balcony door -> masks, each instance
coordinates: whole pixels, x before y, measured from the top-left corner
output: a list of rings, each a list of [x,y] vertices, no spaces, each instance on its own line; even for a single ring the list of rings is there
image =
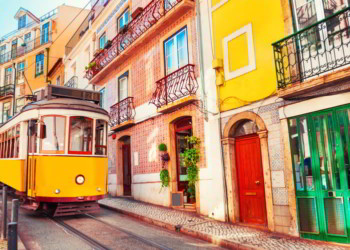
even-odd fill
[[[50,23],[48,22],[46,23],[42,26],[41,35],[41,44],[44,44],[48,42],[49,40],[49,27]]]
[[[17,57],[17,39],[16,39],[12,41],[11,52],[11,58],[14,59]]]
[[[350,107],[340,107],[338,108],[319,112],[295,118],[289,120],[291,147],[292,157],[293,161],[299,221],[299,229],[302,237],[314,239],[346,243],[350,243],[350,163],[349,153],[350,147]]]
[[[298,51],[299,68],[301,76],[304,79],[315,75],[324,73],[337,67],[336,65],[346,60],[350,55],[350,51],[342,49],[342,45],[346,45],[350,42],[349,35],[349,30],[350,19],[347,12],[336,16],[328,20],[324,20],[324,19],[349,6],[348,2],[343,0],[293,0],[293,10],[294,18],[297,30],[299,31],[307,28],[307,31],[305,31],[299,35],[296,35],[296,48]],[[319,22],[320,24],[310,27],[309,26]]]

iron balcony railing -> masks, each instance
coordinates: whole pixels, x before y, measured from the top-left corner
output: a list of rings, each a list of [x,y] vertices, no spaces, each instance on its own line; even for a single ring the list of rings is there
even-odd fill
[[[91,62],[92,67],[87,71],[85,77],[90,80],[126,49],[130,46],[142,35],[146,32],[153,26],[162,18],[172,9],[183,0],[152,0],[136,18],[132,20],[129,24],[117,34],[108,46],[110,48],[106,48],[96,55],[96,56]]]
[[[135,115],[135,110],[133,102],[134,97],[128,97],[110,107],[110,126],[113,127],[121,124],[122,123],[133,119]]]
[[[350,63],[350,7],[338,12],[312,25],[278,41],[273,44],[277,81],[278,88],[284,88],[288,85],[308,79],[344,66]]]
[[[74,76],[70,78],[64,85],[66,87],[74,88],[78,88],[78,77],[76,76]]]
[[[9,51],[3,54],[0,54],[0,64],[3,64],[8,62],[11,60],[15,59],[24,55],[36,49],[41,46],[46,44],[52,42],[52,34],[51,32],[47,32],[42,34],[38,37],[32,40],[28,41],[24,41],[20,43],[15,47],[17,48],[13,48]]]
[[[12,84],[8,84],[10,85],[0,86],[0,98],[2,98],[6,96],[13,95],[15,90],[14,91],[15,86]]]
[[[178,100],[184,97],[191,95],[195,95],[198,88],[198,84],[195,75],[195,65],[191,64],[182,67],[170,74],[161,79],[156,82],[156,89],[152,96],[150,103],[154,104],[158,108],[164,105],[168,105],[170,103]]]

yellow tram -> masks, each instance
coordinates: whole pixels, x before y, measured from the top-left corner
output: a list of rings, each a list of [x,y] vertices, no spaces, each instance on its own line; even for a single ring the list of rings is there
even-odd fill
[[[107,152],[108,112],[98,106],[100,94],[96,92],[49,85],[46,89],[40,92],[36,101],[28,104],[15,116],[0,127],[0,183],[13,188],[22,199],[24,207],[35,210],[42,209],[53,211],[55,216],[67,215],[82,212],[94,211],[98,209],[97,200],[104,198],[107,193],[108,163]]]

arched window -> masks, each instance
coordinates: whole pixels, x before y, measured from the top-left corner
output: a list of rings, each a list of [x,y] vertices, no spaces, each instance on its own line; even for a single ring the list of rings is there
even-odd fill
[[[237,137],[246,135],[253,134],[257,133],[259,129],[255,122],[251,120],[243,120],[239,122],[238,125],[233,127],[230,132],[230,137]]]

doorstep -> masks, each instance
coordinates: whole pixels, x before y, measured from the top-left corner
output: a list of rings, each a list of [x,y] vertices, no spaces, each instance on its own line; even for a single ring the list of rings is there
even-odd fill
[[[284,235],[269,232],[265,230],[261,230],[244,226],[237,224],[226,223],[218,221],[202,216],[196,214],[150,204],[140,201],[115,197],[117,198],[108,198],[98,201],[102,207],[107,207],[118,212],[167,229],[172,230],[201,239],[218,245],[224,247],[232,249],[266,249],[273,250],[305,249],[320,250],[329,249],[333,250],[350,249],[347,245],[310,240]]]

